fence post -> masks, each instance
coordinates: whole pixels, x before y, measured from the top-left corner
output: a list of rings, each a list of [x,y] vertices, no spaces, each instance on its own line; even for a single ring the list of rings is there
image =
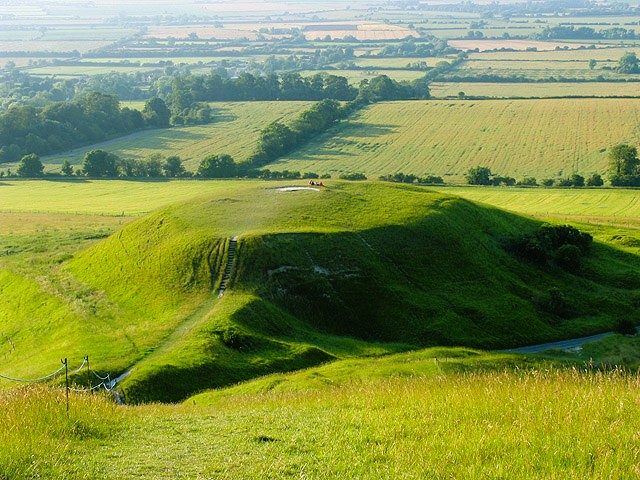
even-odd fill
[[[89,392],[92,392],[91,377],[90,373],[91,374],[89,361],[89,357],[88,355],[84,357],[87,363],[87,375]]]
[[[64,364],[65,368],[65,374],[66,396],[66,407],[67,419],[69,415],[69,389],[68,368],[68,359],[66,358],[61,362]]]

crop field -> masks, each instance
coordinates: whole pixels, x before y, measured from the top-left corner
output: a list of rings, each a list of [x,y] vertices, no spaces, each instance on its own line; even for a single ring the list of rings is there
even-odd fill
[[[342,124],[301,150],[268,166],[272,170],[316,171],[333,173],[362,172],[372,177],[395,172],[442,175],[449,182],[462,182],[464,173],[470,168],[478,165],[490,167],[494,173],[516,177],[531,176],[539,178],[568,176],[572,173],[589,174],[595,172],[604,173],[607,167],[606,148],[618,143],[637,141],[640,118],[640,99],[563,99],[534,101],[524,100],[389,102],[370,106],[356,119]]]
[[[555,79],[570,78],[576,78],[582,80],[636,80],[640,79],[640,75],[622,75],[612,70],[616,63],[602,61],[595,68],[589,69],[587,61],[580,62],[548,61],[498,61],[472,60],[465,63],[451,74],[455,76],[460,75],[471,77],[486,75],[493,75],[505,77],[522,77],[538,80],[548,80],[551,76]]]
[[[38,66],[26,69],[31,74],[39,76],[61,76],[70,77],[98,75],[114,72],[123,73],[132,73],[149,71],[157,69],[161,67],[145,67],[134,65],[115,64],[107,66],[79,66],[75,65],[71,66],[58,65],[52,66]]]
[[[434,187],[436,190],[460,196],[476,202],[480,202],[490,205],[522,214],[545,218],[553,218],[569,221],[588,223],[613,224],[633,228],[640,228],[640,197],[637,190],[609,189],[596,188],[592,189],[560,189],[536,188],[513,188],[501,187],[497,188],[473,187]]]
[[[491,60],[538,61],[574,61],[578,62],[583,61],[587,62],[591,59],[598,61],[615,62],[626,53],[634,50],[629,48],[597,48],[562,50],[536,51],[491,52],[479,52],[470,54],[470,59],[475,60]]]
[[[592,43],[547,42],[528,40],[488,40],[480,39],[468,40],[452,40],[448,42],[450,46],[463,50],[472,50],[477,48],[481,51],[491,50],[505,48],[516,50],[525,50],[534,48],[541,51],[549,50],[553,50],[566,47],[570,49],[576,49],[589,46]]]
[[[50,165],[49,168],[55,170],[51,165],[60,164],[66,159],[75,164],[79,164],[87,151],[96,148],[101,148],[125,157],[144,158],[157,152],[165,157],[173,155],[180,156],[186,168],[195,170],[202,159],[208,155],[225,153],[230,155],[237,161],[243,161],[252,153],[258,139],[259,131],[273,121],[291,118],[308,106],[309,102],[236,102],[234,103],[216,103],[212,105],[216,121],[206,125],[149,130],[56,155],[42,158],[44,162]]]
[[[505,83],[461,82],[435,82],[430,85],[431,95],[436,98],[457,97],[460,91],[469,97],[479,96],[497,98],[535,98],[580,96],[585,97],[640,97],[640,82],[611,82],[607,83],[597,82],[585,82],[581,83],[575,82]]]
[[[0,42],[0,51],[9,52],[69,52],[76,50],[82,53],[108,45],[113,42],[102,40],[65,41],[64,40],[56,41],[35,40],[33,41],[12,41],[4,40]]]

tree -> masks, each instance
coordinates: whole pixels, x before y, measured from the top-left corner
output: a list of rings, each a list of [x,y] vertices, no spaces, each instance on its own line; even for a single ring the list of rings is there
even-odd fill
[[[616,72],[624,74],[632,74],[640,72],[638,64],[638,58],[634,52],[626,52],[620,59],[616,68]]]
[[[590,187],[598,187],[603,185],[604,183],[602,177],[597,173],[593,173],[586,181],[586,185]]]
[[[177,156],[171,156],[166,158],[165,162],[163,163],[162,168],[165,176],[170,177],[179,177],[184,176],[186,172],[182,164],[182,160]]]
[[[590,69],[592,70],[596,67],[597,63],[595,59],[590,59],[588,63],[589,70]]]
[[[613,147],[609,150],[609,176],[619,176],[636,175],[638,166],[640,163],[637,156],[637,149],[627,144],[620,144]]]
[[[65,176],[72,176],[73,174],[73,169],[68,159],[65,159],[62,164],[61,169],[61,173]]]
[[[83,159],[82,167],[85,174],[90,177],[117,177],[117,163],[118,157],[104,150],[99,149],[95,149],[86,153]]]
[[[226,178],[235,176],[237,172],[237,167],[232,157],[225,154],[218,155],[210,155],[202,160],[198,168],[197,175],[204,178]]]
[[[38,155],[32,153],[27,155],[23,156],[18,166],[17,171],[18,176],[28,178],[40,177],[43,175],[44,167]]]
[[[491,178],[493,175],[490,169],[491,168],[478,166],[470,169],[468,171],[465,175],[467,182],[472,185],[491,185]]]
[[[584,187],[585,185],[585,181],[584,177],[583,177],[578,174],[574,173],[575,174],[572,174],[570,178],[571,180],[572,186],[577,187]]]
[[[144,108],[142,112],[143,117],[146,123],[151,126],[164,127],[168,127],[170,121],[171,113],[165,102],[158,97],[153,97],[145,102]]]

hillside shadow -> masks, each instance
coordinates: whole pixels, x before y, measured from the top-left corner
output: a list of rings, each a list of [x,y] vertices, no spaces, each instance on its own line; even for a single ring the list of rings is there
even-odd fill
[[[45,176],[44,180],[45,180],[52,183],[74,183],[81,184],[88,183],[92,180],[87,178],[74,177],[70,178],[66,177],[46,178]]]
[[[509,251],[508,240],[518,235],[517,231],[533,231],[543,223],[460,200],[436,206],[422,218],[403,224],[394,224],[356,231],[345,225],[346,231],[331,233],[283,233],[270,236],[268,249],[253,252],[261,258],[272,258],[268,274],[253,279],[259,297],[317,332],[379,342],[398,342],[416,345],[463,345],[476,348],[504,348],[584,336],[611,330],[623,319],[637,315],[640,283],[640,257],[598,242],[575,274],[564,270],[551,261],[541,264],[524,259]],[[313,342],[307,330],[290,324],[279,327],[239,313],[233,320],[249,329],[293,340]],[[554,291],[564,304],[558,307]],[[512,232],[504,227],[509,224],[517,226]],[[258,258],[244,261],[259,264]],[[606,264],[611,271],[602,270]]]

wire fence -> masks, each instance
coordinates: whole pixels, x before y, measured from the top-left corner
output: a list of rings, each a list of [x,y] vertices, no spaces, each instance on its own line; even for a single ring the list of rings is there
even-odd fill
[[[89,356],[85,356],[79,367],[69,370],[69,363],[67,358],[61,360],[62,366],[50,373],[41,377],[29,379],[19,378],[6,375],[0,374],[0,379],[10,381],[30,384],[46,382],[62,376],[64,373],[67,404],[67,415],[69,410],[69,392],[84,393],[91,393],[100,390],[104,390],[108,392],[114,391],[116,382],[111,379],[111,375],[102,376],[90,368]],[[69,375],[77,375],[86,369],[87,378],[87,387],[79,387],[75,384],[71,385],[69,381]],[[92,384],[92,378],[97,378],[100,383]]]

